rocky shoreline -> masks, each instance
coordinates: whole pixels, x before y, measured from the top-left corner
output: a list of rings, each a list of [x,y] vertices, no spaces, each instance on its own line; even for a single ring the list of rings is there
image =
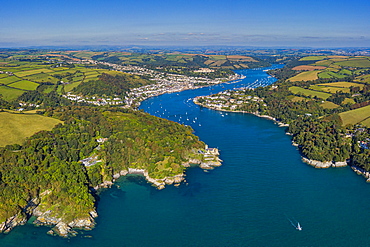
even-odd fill
[[[305,157],[302,157],[302,161],[316,168],[321,168],[338,167],[344,167],[348,165],[346,161],[338,162],[328,161],[320,162],[322,161],[312,160]]]
[[[92,210],[86,217],[78,218],[71,221],[67,222],[59,216],[56,216],[52,210],[42,211],[40,204],[42,197],[51,193],[51,191],[44,191],[36,198],[30,200],[26,206],[20,210],[20,212],[0,223],[0,232],[7,233],[17,226],[26,224],[31,217],[36,217],[32,224],[39,226],[48,226],[52,227],[47,233],[51,235],[65,237],[65,238],[72,237],[77,235],[76,229],[90,230],[94,228],[96,223],[94,218],[98,217],[96,210]],[[119,177],[131,174],[143,175],[148,183],[160,190],[165,188],[166,185],[170,185],[179,186],[181,182],[185,181],[185,174],[183,173],[161,179],[150,178],[147,169],[129,168],[127,170],[123,170],[113,175],[111,181],[105,181],[91,190],[96,193],[100,188],[110,188]],[[204,156],[203,159],[199,159],[189,158],[187,162],[186,162],[181,165],[187,168],[193,165],[199,165],[199,167],[206,170],[211,169],[222,165],[219,157],[219,151],[215,148],[210,148],[206,145],[204,153],[202,150]]]
[[[367,183],[370,183],[370,172],[365,170],[365,169],[362,168],[357,166],[351,166],[352,170],[358,174],[358,175],[362,175],[366,180]]]
[[[210,109],[223,112],[230,112],[237,113],[250,114],[254,115],[258,117],[265,118],[273,121],[279,125],[279,127],[287,127],[290,125],[285,123],[284,123],[271,116],[267,115],[262,115],[258,112],[252,112],[236,110],[232,110],[220,109],[212,107],[210,107],[206,105],[200,103],[194,98],[193,102],[197,105]]]
[[[134,168],[128,168],[128,170],[122,170],[118,173],[114,174],[112,177],[112,181],[105,181],[101,184],[94,187],[94,190],[97,191],[102,188],[108,188],[112,186],[116,180],[120,178],[121,176],[125,176],[129,174],[134,174],[143,175],[148,183],[160,190],[165,188],[166,185],[173,185],[177,186],[185,180],[185,173],[178,174],[173,176],[160,179],[151,178],[148,173],[148,171],[144,169]],[[199,165],[200,168],[207,170],[213,169],[222,165],[222,161],[219,157],[219,150],[215,148],[209,149],[207,144],[205,148],[206,152],[204,155],[208,157],[208,160],[194,159],[189,158],[187,162],[183,163],[182,166],[186,168],[190,167],[192,165]]]
[[[366,180],[366,182],[370,183],[370,172],[362,168],[357,166],[351,165],[346,161],[335,162],[333,161],[327,161],[323,162],[315,160],[308,159],[307,157],[302,157],[302,161],[314,167],[314,168],[323,169],[333,167],[333,168],[349,166],[351,167],[351,169],[359,175],[362,175]],[[258,117],[265,118],[273,121],[278,124],[279,127],[287,127],[290,125],[279,121],[275,118],[267,115],[260,115],[259,112],[234,111],[232,110],[218,109],[210,107],[207,106],[200,103],[195,100],[193,100],[194,103],[200,106],[215,110],[224,112],[228,112],[243,113],[252,114]],[[299,147],[299,145],[293,142],[292,143],[293,146]],[[291,135],[290,133],[286,133],[287,135]]]
[[[27,205],[18,213],[0,224],[0,232],[4,233],[8,233],[15,227],[21,225],[25,225],[31,217],[37,217],[33,222],[34,225],[39,226],[49,226],[53,228],[46,233],[53,235],[57,235],[63,237],[69,237],[74,236],[78,233],[72,229],[77,229],[90,230],[95,227],[95,222],[94,218],[98,216],[97,212],[94,210],[90,212],[88,217],[75,219],[67,223],[60,217],[53,216],[53,212],[51,210],[43,211],[40,207],[41,197],[51,192],[50,191],[46,191],[40,194],[40,198],[35,198],[29,201]]]

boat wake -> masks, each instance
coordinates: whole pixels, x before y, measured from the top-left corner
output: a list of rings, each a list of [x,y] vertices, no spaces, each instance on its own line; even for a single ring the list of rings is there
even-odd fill
[[[297,230],[301,231],[302,229],[302,228],[299,222],[293,218],[291,220],[290,218],[286,216],[286,217],[292,226]]]

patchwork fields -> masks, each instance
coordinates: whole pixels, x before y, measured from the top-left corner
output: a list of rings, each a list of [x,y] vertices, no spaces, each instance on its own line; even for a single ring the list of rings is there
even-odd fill
[[[175,66],[191,68],[196,67],[207,67],[215,69],[242,69],[249,68],[252,64],[260,62],[250,56],[240,55],[218,55],[196,54],[181,54],[176,52],[172,53],[150,54],[144,54],[125,52],[87,52],[75,51],[68,54],[83,59],[93,59],[101,61],[111,62],[128,65],[135,65],[164,66]]]
[[[34,62],[30,62],[26,63],[17,61],[19,62],[0,63],[0,93],[5,100],[10,101],[14,100],[26,91],[32,91],[37,89],[41,85],[43,85],[42,91],[47,93],[54,90],[61,92],[64,90],[66,92],[70,91],[84,81],[95,80],[103,73],[113,73],[112,71],[103,69],[98,69],[86,67],[82,65],[74,66],[66,66],[51,64],[46,64]]]
[[[297,81],[305,81],[314,80],[322,78],[345,78],[349,76],[354,76],[359,75],[365,69],[370,68],[370,62],[369,57],[361,56],[352,57],[346,56],[311,56],[300,59],[300,61],[312,61],[312,64],[296,66],[292,70],[301,71],[302,72],[288,80],[293,82]]]
[[[293,86],[288,89],[295,96],[289,99],[295,101],[309,100],[315,97],[324,100],[320,105],[326,109],[334,109],[347,104],[356,104],[355,98],[362,94],[355,94],[364,89],[365,86],[370,84],[370,77],[367,71],[370,67],[370,62],[369,57],[360,56],[356,57],[342,56],[311,56],[300,59],[307,65],[299,65],[291,69],[302,72],[288,79],[290,82],[313,81],[323,79],[339,80],[344,77],[346,80],[327,83],[312,84],[307,86]],[[370,127],[370,108],[363,107],[358,109],[341,113],[340,116],[344,125],[351,124],[356,124],[360,123]],[[330,96],[340,94],[344,98],[338,99],[334,103],[330,101],[326,101]],[[311,65],[306,63],[312,61]]]

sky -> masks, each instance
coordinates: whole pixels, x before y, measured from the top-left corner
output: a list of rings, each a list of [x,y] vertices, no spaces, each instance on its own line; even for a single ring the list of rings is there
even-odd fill
[[[69,0],[1,0],[0,5],[0,47],[49,46],[93,46],[102,45],[123,46],[136,45],[159,46],[239,46],[278,47],[370,47],[370,0],[229,0]]]

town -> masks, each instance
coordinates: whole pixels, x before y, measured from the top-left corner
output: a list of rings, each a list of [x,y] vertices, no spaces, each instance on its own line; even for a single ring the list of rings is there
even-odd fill
[[[253,113],[260,112],[263,108],[267,106],[262,99],[257,96],[253,95],[253,90],[237,89],[239,90],[229,90],[223,91],[219,93],[208,96],[199,96],[193,99],[194,103],[211,109],[226,111],[244,112]]]
[[[80,61],[73,61],[68,63],[91,64],[109,66],[112,70],[119,71],[131,74],[149,77],[154,82],[152,84],[132,89],[122,100],[120,97],[105,97],[99,96],[89,97],[80,95],[76,95],[69,92],[62,96],[70,100],[80,102],[101,106],[108,105],[120,105],[126,107],[138,107],[141,102],[151,97],[154,97],[162,94],[169,93],[179,92],[184,90],[193,89],[235,80],[242,79],[243,75],[233,74],[226,78],[211,79],[203,77],[197,77],[175,74],[166,73],[138,66],[134,66],[130,65],[126,66],[92,60],[84,60]],[[193,72],[201,73],[210,72],[210,70],[206,68],[201,68]]]

